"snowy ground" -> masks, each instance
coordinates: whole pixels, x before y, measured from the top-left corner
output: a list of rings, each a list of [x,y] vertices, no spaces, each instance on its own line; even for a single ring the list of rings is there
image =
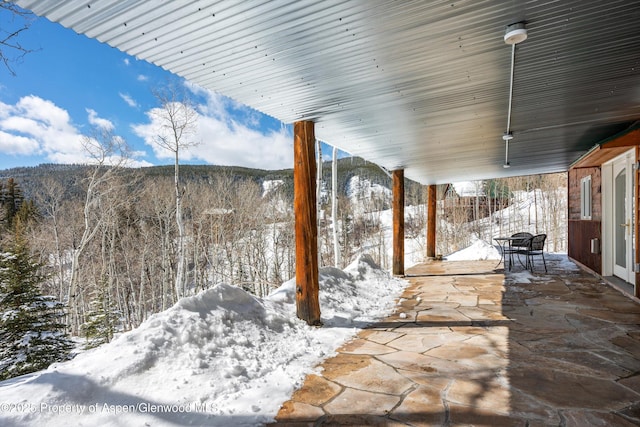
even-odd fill
[[[266,298],[256,298],[239,288],[222,284],[180,302],[170,309],[152,316],[137,329],[121,335],[111,343],[80,354],[73,360],[52,366],[47,370],[0,382],[0,426],[159,426],[192,425],[226,426],[257,425],[272,421],[281,405],[320,361],[335,354],[335,350],[368,323],[391,313],[406,282],[392,277],[365,255],[344,270],[322,268],[320,274],[320,303],[324,328],[313,328],[295,318],[295,281],[288,281]],[[500,255],[494,246],[479,240],[470,247],[446,256],[447,261],[498,259]],[[424,261],[424,239],[406,239],[405,258],[407,266]],[[380,213],[384,229],[385,248],[391,244],[391,209]],[[382,187],[356,181],[350,184],[364,194],[383,193]],[[509,274],[510,281],[528,283],[532,277],[528,270]],[[566,270],[577,268],[563,255],[556,255],[556,262],[566,263]],[[422,207],[405,207],[406,216],[417,215]],[[391,253],[386,253],[386,261],[389,266]],[[267,193],[276,185],[263,188]]]
[[[333,268],[322,268],[320,274],[320,302],[324,327],[314,328],[295,318],[295,281],[289,281],[264,299],[256,298],[239,288],[222,284],[195,296],[183,299],[171,309],[153,316],[135,330],[121,335],[111,343],[83,353],[71,361],[55,365],[44,371],[0,382],[0,426],[173,426],[177,425],[252,426],[272,421],[281,405],[320,361],[334,354],[336,349],[367,324],[392,312],[397,298],[408,282],[394,278],[374,264],[370,257],[364,256],[343,271]],[[448,261],[499,259],[499,254],[493,245],[478,240],[470,247],[446,257]],[[548,259],[569,271],[578,268],[563,254],[550,254]],[[527,284],[535,277],[525,270],[510,273],[508,281]]]
[[[369,256],[364,256],[344,270],[324,267],[320,273],[320,302],[324,327],[315,329],[296,319],[294,281],[288,282],[264,299],[257,298],[236,287],[222,284],[192,297],[183,299],[170,309],[152,316],[137,329],[121,335],[109,344],[80,354],[71,361],[55,365],[44,371],[0,382],[0,426],[131,426],[204,425],[217,426],[258,425],[272,420],[281,405],[320,361],[334,354],[336,349],[366,324],[391,312],[396,298],[406,285],[405,281],[393,278],[374,264]]]
[[[451,261],[474,260],[498,260],[501,258],[500,253],[495,247],[481,240],[477,240],[470,246],[452,254],[446,255],[446,260]]]

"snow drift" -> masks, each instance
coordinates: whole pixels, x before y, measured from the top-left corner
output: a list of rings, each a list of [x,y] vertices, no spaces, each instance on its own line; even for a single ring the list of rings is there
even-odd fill
[[[108,344],[81,354],[71,361],[51,366],[48,370],[0,382],[0,426],[135,425],[256,425],[271,421],[284,401],[288,399],[293,390],[320,361],[334,353],[336,348],[356,333],[358,329],[391,311],[396,297],[407,282],[392,278],[365,255],[344,270],[323,267],[320,272],[320,303],[324,328],[314,328],[295,318],[295,281],[291,279],[265,299],[257,298],[237,287],[221,284],[192,297],[182,299],[170,309],[152,316],[137,329],[121,335]]]
[[[482,240],[476,240],[472,245],[459,251],[453,253],[446,256],[447,261],[468,260],[500,260],[500,253],[496,247]]]

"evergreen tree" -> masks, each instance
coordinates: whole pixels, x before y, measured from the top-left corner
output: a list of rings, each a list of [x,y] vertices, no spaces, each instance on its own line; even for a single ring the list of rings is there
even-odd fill
[[[96,296],[90,303],[90,310],[86,315],[87,321],[81,325],[81,333],[85,335],[86,341],[85,348],[88,349],[96,347],[102,344],[110,342],[121,320],[120,312],[115,306],[112,301],[106,286],[102,286],[97,292]]]
[[[6,379],[46,368],[52,363],[69,359],[72,343],[65,334],[63,320],[63,305],[50,296],[41,295],[39,287],[44,278],[40,272],[42,265],[33,259],[19,230],[17,229],[14,241],[7,251],[0,252],[0,380]]]
[[[491,199],[496,199],[506,201],[510,198],[510,192],[509,188],[506,184],[504,179],[492,179],[484,181],[484,191],[487,197]]]
[[[8,230],[13,227],[14,218],[20,209],[24,199],[22,190],[17,182],[13,178],[9,178],[5,184],[0,186],[0,205],[2,208],[2,216],[0,220],[4,223],[4,227]]]
[[[19,209],[16,212],[12,219],[12,227],[16,228],[18,220],[22,224],[27,224],[31,222],[36,221],[36,222],[41,219],[41,215],[34,201],[32,200],[24,200],[20,205]]]

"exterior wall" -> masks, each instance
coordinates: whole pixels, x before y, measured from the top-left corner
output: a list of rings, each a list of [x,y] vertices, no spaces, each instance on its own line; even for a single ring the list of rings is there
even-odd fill
[[[591,253],[591,240],[596,238],[601,242],[602,199],[601,186],[601,171],[600,167],[570,169],[568,173],[568,216],[569,220],[568,229],[568,255],[575,260],[599,274],[602,272],[602,257],[600,252],[596,254]],[[581,220],[580,215],[580,202],[581,178],[591,175],[592,211],[592,220]]]
[[[596,254],[591,253],[591,240],[596,238],[602,243],[601,234],[601,221],[575,220],[570,220],[568,226],[568,234],[569,238],[568,245],[568,255],[575,260],[599,274],[602,274],[602,258],[601,251]]]
[[[568,206],[569,210],[568,215],[569,220],[580,220],[580,201],[581,179],[587,176],[591,175],[592,193],[592,216],[591,220],[602,221],[602,206],[601,183],[601,167],[591,167],[589,168],[584,168],[570,169],[568,173]]]

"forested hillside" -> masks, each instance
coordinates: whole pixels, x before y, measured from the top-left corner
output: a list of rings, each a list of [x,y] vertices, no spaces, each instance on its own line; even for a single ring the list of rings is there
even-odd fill
[[[63,198],[83,197],[82,187],[78,183],[92,170],[90,166],[80,165],[43,164],[35,167],[23,167],[0,170],[0,180],[15,179],[20,185],[26,199],[35,199],[41,191],[42,186],[54,181],[64,193]],[[180,165],[180,176],[185,185],[215,182],[221,176],[228,178],[235,182],[248,180],[260,185],[265,182],[282,181],[281,189],[287,199],[293,200],[293,169],[275,170],[265,170],[231,166],[199,165]],[[378,184],[390,188],[391,179],[379,166],[356,157],[338,159],[339,174],[338,179],[339,194],[347,195],[350,178],[358,176],[374,184]],[[132,169],[125,169],[120,172],[131,179],[173,178],[174,166],[169,165]],[[420,204],[423,197],[419,183],[406,179],[407,200],[408,204]],[[331,175],[331,162],[324,162],[323,173],[323,182],[330,187]]]

